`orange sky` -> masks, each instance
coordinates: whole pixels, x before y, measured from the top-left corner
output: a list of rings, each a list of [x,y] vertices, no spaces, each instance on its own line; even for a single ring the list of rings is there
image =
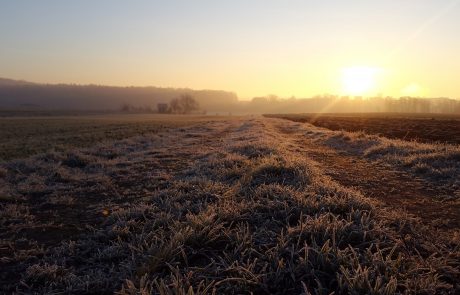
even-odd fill
[[[297,0],[285,1],[267,0],[215,2],[210,0],[184,1],[93,1],[85,0],[73,2],[45,0],[41,1],[10,1],[0,9],[0,34],[3,38],[0,53],[0,76],[49,83],[90,83],[125,86],[130,85],[147,85],[229,90],[235,92],[242,98],[271,94],[282,96],[306,97],[321,94],[441,96],[460,98],[460,86],[458,72],[460,68],[460,8],[459,1],[410,0],[404,1],[329,1],[323,3]]]

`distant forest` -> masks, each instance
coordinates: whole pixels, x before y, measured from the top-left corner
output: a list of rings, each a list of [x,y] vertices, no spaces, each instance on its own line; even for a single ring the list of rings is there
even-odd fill
[[[334,113],[373,112],[434,113],[460,114],[460,100],[445,98],[423,98],[403,97],[399,98],[383,97],[366,98],[356,97],[343,97],[331,95],[316,96],[312,98],[282,98],[272,95],[261,97],[256,97],[249,101],[240,101],[235,93],[216,90],[202,90],[150,87],[121,87],[90,85],[56,84],[41,84],[5,79],[0,79],[0,109],[7,110],[47,110],[120,111],[157,112],[159,107],[163,106],[184,95],[189,95],[197,102],[201,113],[232,113],[236,114],[251,113],[294,113],[307,112],[311,113],[320,112]]]
[[[119,87],[92,85],[79,85],[57,84],[58,85],[28,83],[23,81],[14,82],[8,79],[0,79],[0,108],[5,109],[16,109],[20,108],[29,109],[66,110],[99,110],[104,111],[111,110],[113,111],[120,110],[128,105],[134,110],[156,110],[158,105],[162,103],[169,103],[174,99],[186,94],[193,96],[203,110],[218,111],[226,111],[235,107],[238,103],[238,99],[235,93],[211,90],[198,90],[169,88],[147,87]]]
[[[273,96],[253,98],[249,105],[251,110],[259,110],[263,113],[299,113],[303,112],[314,113],[320,112],[327,113],[345,113],[368,112],[415,113],[431,113],[460,114],[460,100],[445,98],[425,98],[403,97],[398,98],[386,97],[373,97],[369,98],[336,96],[332,95],[324,95],[306,99],[295,99],[297,98],[281,99]]]

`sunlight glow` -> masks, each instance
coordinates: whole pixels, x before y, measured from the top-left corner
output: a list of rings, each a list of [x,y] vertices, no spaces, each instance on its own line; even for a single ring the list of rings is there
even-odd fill
[[[379,68],[371,67],[359,66],[354,67],[349,67],[342,70],[342,81],[343,93],[346,95],[367,95],[376,90],[377,78],[377,74],[381,71]]]
[[[419,84],[415,83],[411,83],[407,85],[401,90],[401,95],[406,96],[419,96],[423,95],[423,91],[424,92],[422,88]]]

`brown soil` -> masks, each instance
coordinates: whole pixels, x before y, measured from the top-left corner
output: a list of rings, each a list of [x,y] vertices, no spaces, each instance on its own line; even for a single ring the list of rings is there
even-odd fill
[[[460,144],[460,117],[450,118],[438,117],[434,115],[426,117],[415,118],[411,117],[401,117],[392,115],[358,116],[360,115],[351,116],[329,115],[316,116],[310,115],[280,115],[280,117],[299,122],[308,122],[316,126],[327,128],[333,130],[358,131],[363,131],[369,134],[381,135],[392,139],[415,140],[428,143],[437,142],[455,144]]]
[[[323,171],[335,181],[346,187],[352,187],[358,190],[368,197],[377,199],[392,208],[404,210],[420,218],[423,223],[444,230],[455,230],[460,228],[460,200],[446,200],[446,196],[455,195],[453,191],[422,179],[417,178],[407,173],[384,164],[359,157],[321,145],[294,132],[285,132],[284,128],[278,126],[284,137],[288,136],[295,145],[294,149],[317,162]]]

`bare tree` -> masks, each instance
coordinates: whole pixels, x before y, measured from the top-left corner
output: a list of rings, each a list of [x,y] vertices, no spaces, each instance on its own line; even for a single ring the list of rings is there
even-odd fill
[[[186,94],[182,95],[178,98],[173,99],[170,103],[170,109],[172,113],[179,114],[188,114],[194,111],[200,110],[199,109],[199,105],[197,101],[190,95],[189,94]]]

